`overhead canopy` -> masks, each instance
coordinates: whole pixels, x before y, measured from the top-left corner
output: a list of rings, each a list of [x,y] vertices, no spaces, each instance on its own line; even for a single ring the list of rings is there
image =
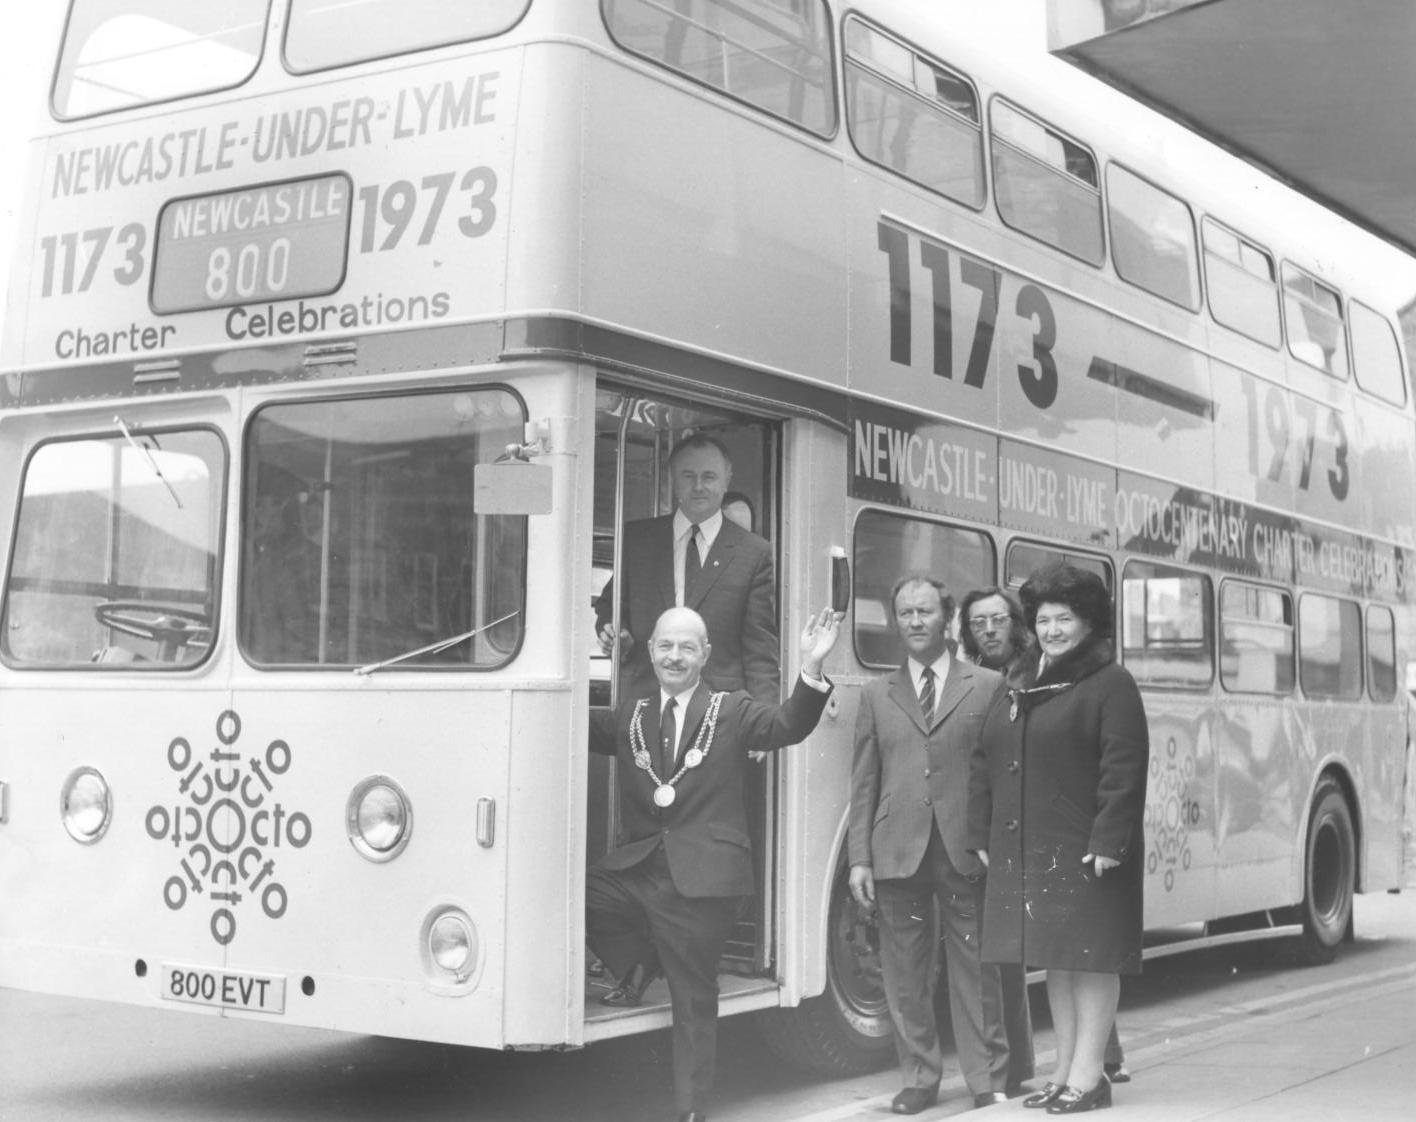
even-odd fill
[[[1408,253],[1416,254],[1416,4],[1411,0],[1048,0],[1049,47],[1052,52],[1172,117]]]

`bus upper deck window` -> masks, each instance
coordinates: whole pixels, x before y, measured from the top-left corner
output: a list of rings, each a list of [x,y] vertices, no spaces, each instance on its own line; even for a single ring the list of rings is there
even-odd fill
[[[1353,299],[1349,305],[1354,371],[1357,382],[1362,389],[1396,405],[1405,404],[1405,384],[1399,349],[1394,332],[1390,324],[1383,316]]]
[[[52,110],[59,119],[73,119],[233,87],[245,81],[255,70],[260,58],[270,0],[229,0],[221,4],[188,3],[177,0],[74,0],[67,24],[52,97]]]
[[[901,42],[851,16],[846,23],[846,89],[847,123],[854,146],[864,157],[976,210],[984,205],[986,189],[979,103],[972,86],[962,77],[930,61]]]
[[[1336,291],[1286,261],[1283,266],[1283,301],[1290,353],[1296,358],[1333,376],[1345,380],[1348,376],[1347,342],[1340,295]]]
[[[196,666],[211,650],[215,628],[225,451],[221,437],[209,430],[146,431],[125,423],[119,433],[44,443],[32,454],[25,468],[4,609],[2,654],[10,665],[23,668],[120,667],[125,669],[168,670]]]
[[[1216,321],[1257,341],[1276,348],[1282,340],[1275,267],[1269,253],[1206,216],[1201,224],[1210,311]]]
[[[297,73],[315,71],[490,37],[511,29],[525,13],[530,0],[340,0],[292,0],[283,53],[288,67]]]
[[[1118,274],[1132,284],[1189,310],[1198,310],[1200,289],[1194,226],[1188,206],[1182,200],[1114,163],[1107,168],[1112,255]]]
[[[611,36],[623,49],[821,136],[830,136],[836,125],[831,42],[832,20],[823,0],[677,0],[673,5],[651,0],[601,0],[603,17]]]
[[[996,204],[1004,223],[1084,261],[1099,265],[1104,257],[1101,198],[1095,158],[1084,147],[995,97],[990,112]]]

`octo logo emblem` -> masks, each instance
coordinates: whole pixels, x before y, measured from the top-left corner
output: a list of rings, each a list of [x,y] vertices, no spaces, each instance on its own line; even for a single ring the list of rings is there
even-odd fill
[[[156,804],[149,808],[144,822],[148,835],[156,841],[167,841],[184,854],[179,858],[180,872],[169,877],[163,888],[163,902],[173,911],[181,910],[193,897],[207,895],[213,906],[210,928],[213,939],[222,947],[232,942],[237,932],[237,908],[245,901],[258,900],[265,916],[276,921],[284,915],[288,904],[287,892],[276,876],[276,858],[281,848],[301,849],[311,841],[312,825],[306,813],[289,811],[275,797],[277,781],[293,767],[293,752],[285,740],[277,739],[243,761],[235,745],[241,734],[241,719],[233,709],[221,712],[214,727],[218,743],[205,757],[184,737],[173,738],[166,750],[167,765],[179,777],[175,785],[179,800],[170,805]]]

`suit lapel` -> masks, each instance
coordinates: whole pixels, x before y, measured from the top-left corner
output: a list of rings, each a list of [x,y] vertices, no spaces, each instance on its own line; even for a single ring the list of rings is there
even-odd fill
[[[929,730],[925,723],[907,664],[892,673],[889,680],[888,695],[916,726],[920,732],[927,735]]]
[[[936,704],[931,729],[939,724],[963,699],[971,691],[972,669],[957,657],[950,660],[949,668],[942,691]]]
[[[740,532],[735,525],[724,518],[711,548],[691,589],[685,588],[685,606],[697,609],[722,574],[727,568],[738,545]]]

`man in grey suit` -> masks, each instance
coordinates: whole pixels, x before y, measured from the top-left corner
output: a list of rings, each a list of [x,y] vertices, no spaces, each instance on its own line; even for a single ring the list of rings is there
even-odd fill
[[[1006,1099],[1009,1056],[999,967],[979,962],[984,868],[965,846],[969,762],[986,710],[1001,679],[997,673],[953,657],[947,634],[955,604],[942,582],[923,574],[910,574],[896,583],[891,599],[895,623],[908,655],[904,666],[863,688],[856,726],[848,832],[851,892],[862,907],[878,910],[882,970],[905,1087],[891,1103],[894,1113],[915,1114],[936,1102],[943,1063],[931,996],[937,937],[933,920],[935,901],[944,932],[950,1005],[957,1056],[976,1107]]]

